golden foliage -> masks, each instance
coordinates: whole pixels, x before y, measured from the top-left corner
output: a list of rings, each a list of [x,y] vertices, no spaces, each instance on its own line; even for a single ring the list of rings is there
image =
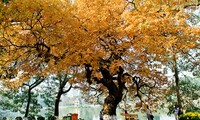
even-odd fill
[[[99,68],[105,68],[109,70],[112,75],[116,74],[120,65],[131,75],[136,74],[146,79],[155,80],[160,86],[156,86],[157,88],[161,86],[166,83],[166,78],[162,76],[160,72],[157,72],[157,69],[161,68],[161,64],[169,60],[169,56],[175,53],[195,47],[197,40],[199,40],[200,31],[199,27],[195,27],[188,25],[186,21],[189,15],[184,12],[184,6],[192,4],[197,4],[196,1],[172,0],[135,0],[135,4],[129,3],[125,0],[75,0],[74,4],[67,1],[53,0],[13,0],[6,7],[1,4],[0,13],[0,47],[1,49],[0,64],[2,68],[12,67],[16,68],[17,73],[22,73],[19,82],[13,85],[20,86],[26,80],[34,75],[46,76],[52,73],[56,73],[62,71],[66,71],[75,66],[80,68],[78,76],[70,80],[72,84],[77,81],[81,83],[84,81],[84,64],[90,64],[94,72],[92,75],[99,79],[103,77],[99,72]],[[132,83],[131,79],[127,79],[126,83]],[[133,93],[136,89],[135,86],[132,86]],[[2,75],[7,73],[3,70],[1,70]],[[153,84],[147,80],[146,83]],[[103,60],[108,61],[102,64]],[[158,94],[156,91],[150,91]],[[12,64],[16,62],[16,66]],[[13,84],[9,83],[12,87]],[[87,89],[87,87],[82,89]]]

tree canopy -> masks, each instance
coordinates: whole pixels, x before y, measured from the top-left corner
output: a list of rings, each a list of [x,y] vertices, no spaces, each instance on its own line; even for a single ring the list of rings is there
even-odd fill
[[[1,52],[0,61],[2,77],[7,85],[14,88],[20,86],[27,80],[34,75],[45,76],[63,71],[70,73],[72,68],[77,70],[77,75],[71,82],[77,82],[81,84],[83,89],[90,88],[91,84],[97,90],[107,90],[110,97],[104,100],[109,103],[114,95],[116,106],[122,99],[124,90],[129,90],[132,97],[138,97],[143,103],[148,102],[152,105],[151,99],[161,97],[159,94],[161,87],[167,83],[167,78],[162,74],[161,69],[163,65],[174,57],[178,57],[176,53],[185,52],[190,49],[199,46],[199,36],[200,30],[198,26],[191,26],[186,22],[190,16],[185,11],[186,8],[199,5],[199,1],[184,1],[179,0],[175,1],[165,0],[136,0],[132,1],[120,0],[96,0],[92,1],[84,0],[76,0],[72,2],[57,0],[37,0],[33,1],[25,0],[11,0],[8,5],[1,5],[0,12],[0,44]],[[107,112],[105,109],[104,114],[115,114],[115,112]],[[147,97],[142,97],[143,94]]]

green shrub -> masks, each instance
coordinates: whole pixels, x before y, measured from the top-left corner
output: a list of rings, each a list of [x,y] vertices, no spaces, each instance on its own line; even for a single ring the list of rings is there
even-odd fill
[[[179,116],[179,120],[200,120],[200,113],[198,112],[188,112]]]

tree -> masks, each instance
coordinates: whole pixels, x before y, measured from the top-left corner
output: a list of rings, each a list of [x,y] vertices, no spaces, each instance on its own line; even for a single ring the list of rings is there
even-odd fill
[[[178,55],[179,57],[168,63],[167,68],[170,68],[176,77],[175,76],[175,80],[173,81],[172,82],[169,88],[169,92],[170,93],[166,94],[168,103],[170,104],[169,106],[170,114],[171,114],[174,104],[178,104],[181,107],[187,111],[193,107],[194,110],[195,108],[193,104],[193,101],[190,101],[191,99],[195,100],[197,95],[195,93],[197,92],[198,95],[198,84],[197,85],[193,82],[199,79],[198,73],[199,75],[199,61],[198,63],[199,57],[199,51],[197,47],[194,47],[194,48],[186,52],[182,52],[178,53]],[[176,102],[174,99],[174,94],[171,93],[176,93]],[[191,104],[187,104],[188,100]],[[185,99],[187,98],[190,99],[190,100]],[[175,86],[173,82],[174,82],[175,81]],[[172,64],[176,63],[175,64],[175,65]],[[194,94],[191,94],[193,93],[194,91]],[[172,103],[169,103],[170,102]]]
[[[71,77],[72,76],[68,75],[64,74],[65,75],[60,74],[58,75],[55,77],[54,76],[54,80],[58,80],[59,82],[58,89],[56,94],[55,105],[54,112],[54,116],[57,116],[58,118],[59,114],[59,106],[60,100],[62,95],[65,94],[71,90],[72,86],[71,84],[69,88],[65,90],[65,88]]]
[[[38,114],[40,111],[42,107],[38,101],[39,92],[37,91],[40,91],[35,89],[40,83],[44,81],[44,79],[40,77],[37,78],[34,78],[29,81],[25,83],[24,84],[24,85],[20,87],[16,90],[9,89],[5,91],[4,90],[2,94],[3,100],[1,102],[1,106],[3,110],[9,110],[13,112],[18,112],[18,111],[22,114],[24,114],[24,117],[27,117]]]
[[[46,113],[46,116],[51,116],[54,110],[54,116],[58,117],[59,113],[59,103],[62,95],[68,92],[72,87],[72,84],[66,91],[65,89],[66,85],[69,81],[71,77],[68,76],[70,75],[63,75],[59,74],[61,75],[55,75],[52,77],[48,77],[48,80],[41,77],[33,79],[32,79],[28,82],[24,83],[23,86],[20,87],[16,90],[10,90],[10,92],[6,91],[3,91],[2,96],[3,94],[3,99],[0,103],[1,103],[1,107],[5,110],[9,110],[13,112],[18,112],[19,110],[22,115],[23,113],[25,118],[30,116],[37,115],[39,114],[43,106],[47,105],[47,109],[48,113]],[[45,101],[43,105],[41,105],[41,101]],[[56,95],[56,99],[54,99],[55,97]]]
[[[40,95],[42,99],[45,104],[44,107],[46,107],[47,112],[44,114],[47,116],[53,116],[58,117],[59,115],[59,104],[61,100],[61,96],[65,94],[71,90],[72,86],[70,82],[70,79],[73,77],[70,75],[64,74],[63,71],[62,73],[55,75],[55,74],[48,77],[48,80],[42,85],[40,86],[43,88],[41,88],[43,92],[40,93]]]
[[[171,55],[169,53],[169,56],[171,56],[171,62],[170,60],[167,65],[174,73],[174,79],[176,86],[176,91],[177,103],[181,108],[182,106],[181,98],[180,91],[180,85],[179,87],[180,77],[181,75],[179,74],[183,74],[185,76],[184,72],[191,73],[195,76],[197,76],[199,72],[198,73],[199,69],[198,67],[199,63],[199,40],[187,39],[187,42],[183,41],[181,44],[173,43],[172,47],[171,48]],[[194,13],[190,12],[189,13],[188,23],[190,23],[190,25],[196,26],[195,19],[192,19],[195,17]],[[187,8],[187,11],[191,11],[195,12],[189,8],[189,10]],[[189,46],[187,45],[190,44]],[[184,47],[187,46],[189,47]],[[196,21],[197,23],[197,20]]]
[[[144,1],[136,0],[132,1],[118,0],[97,0],[88,2],[87,0],[77,0],[72,3],[55,0],[53,3],[48,0],[37,0],[33,2],[26,0],[22,1],[14,0],[9,6],[5,6],[5,13],[2,18],[4,22],[1,23],[2,32],[1,33],[1,41],[0,45],[5,49],[1,62],[2,66],[10,66],[15,61],[17,61],[16,72],[23,71],[21,84],[25,79],[24,78],[39,74],[43,76],[54,73],[58,73],[64,69],[67,73],[73,65],[80,68],[74,80],[82,85],[87,85],[81,88],[90,90],[90,88],[105,91],[106,98],[104,99],[103,112],[104,116],[116,116],[116,109],[127,89],[130,96],[137,99],[134,102],[139,109],[147,102],[151,105],[156,105],[162,88],[167,82],[166,78],[159,69],[165,62],[169,60],[169,55],[176,57],[176,53],[182,50],[193,48],[195,42],[199,39],[199,28],[190,26],[186,23],[187,14],[183,10],[190,5],[198,5],[199,3],[172,1],[163,1],[158,0],[152,1]],[[2,74],[6,72],[2,71]]]
[[[28,89],[27,98],[28,96],[27,100],[27,104],[26,108],[25,117],[28,117],[29,113],[30,104],[32,95],[31,96],[31,91],[45,80],[44,79],[43,77],[38,77],[40,78],[36,78],[34,82],[30,84],[23,84],[28,86]],[[34,102],[33,104],[35,104]]]
[[[67,69],[66,65],[62,65],[61,60],[59,59],[63,58],[64,59],[66,55],[65,55],[70,48],[68,41],[73,43],[73,36],[69,35],[72,26],[76,23],[71,16],[69,3],[63,3],[59,0],[52,2],[48,0],[43,1],[39,0],[34,2],[13,0],[9,5],[2,8],[1,17],[3,22],[1,24],[1,48],[5,48],[3,52],[4,54],[2,57],[1,66],[2,74],[6,73],[6,67],[4,68],[3,66],[10,66],[12,63],[12,59],[16,64],[16,70],[14,74],[23,73],[20,78],[21,82],[17,81],[19,83],[14,85],[19,86],[23,84],[23,81],[27,81],[26,77],[31,77],[38,74],[44,73],[43,76],[47,76],[46,73],[50,74],[62,69],[61,67],[63,66],[64,69]],[[68,61],[62,61],[63,62],[68,64]],[[13,50],[9,49],[13,45]],[[7,77],[9,81],[9,73]],[[8,59],[11,59],[10,63]]]
[[[133,2],[127,9],[121,1],[115,1],[115,3],[102,1],[98,1],[87,3],[84,1],[77,1],[77,5],[82,11],[77,15],[82,22],[86,32],[91,31],[91,34],[99,37],[93,41],[97,40],[95,46],[90,54],[91,61],[97,59],[97,63],[90,62],[84,66],[87,74],[89,84],[93,82],[102,84],[108,91],[108,95],[104,102],[103,113],[107,115],[115,115],[115,111],[116,107],[121,100],[122,99],[123,91],[127,87],[125,83],[132,83],[133,89],[131,90],[136,92],[135,96],[137,96],[141,99],[141,94],[146,93],[150,88],[154,88],[157,84],[161,85],[165,84],[164,80],[157,70],[162,64],[170,59],[168,55],[174,55],[178,52],[183,50],[192,48],[198,39],[193,34],[199,33],[199,28],[189,26],[186,22],[187,14],[183,11],[186,6],[182,6],[181,4],[172,1],[169,3],[160,3],[160,1],[147,1],[143,2],[137,1]],[[124,77],[130,77],[129,81],[123,81]],[[134,75],[138,75],[139,79],[135,79]],[[93,56],[97,50],[97,56]],[[148,80],[153,80],[156,84],[153,83]],[[86,14],[86,11],[93,11]],[[120,6],[116,11],[116,6]],[[108,8],[112,8],[112,10],[105,9]],[[123,15],[123,19],[121,19],[121,15]],[[90,18],[86,17],[88,16],[93,16]],[[140,89],[141,87],[145,92]],[[127,73],[123,71],[128,71]],[[139,81],[139,85],[137,81]]]
[[[199,95],[199,90],[200,86],[197,82],[199,81],[197,80],[196,82],[194,78],[186,77],[184,78],[186,79],[182,79],[179,84],[180,88],[180,94],[181,98],[185,98],[183,99],[181,99],[182,106],[186,112],[192,112],[199,111],[199,106],[198,101],[200,100],[198,100],[200,96]],[[177,102],[175,98],[176,98],[175,89],[176,89],[176,85],[172,84],[169,88],[168,94],[166,94],[166,98],[168,105],[169,110],[168,114],[172,114],[174,110],[174,104],[178,103]],[[164,107],[166,107],[165,105]]]
[[[44,103],[43,108],[45,108],[45,115],[47,119],[49,116],[53,116],[54,112],[55,99],[55,95],[57,87],[58,85],[59,87],[59,82],[51,79],[50,78],[49,76],[48,80],[46,80],[43,84],[42,83],[40,87],[42,92],[41,91],[40,96],[43,102]]]

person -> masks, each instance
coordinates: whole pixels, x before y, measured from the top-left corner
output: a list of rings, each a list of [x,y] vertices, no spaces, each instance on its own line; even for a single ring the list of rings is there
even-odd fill
[[[100,114],[100,120],[103,120],[103,111],[101,109]]]
[[[148,104],[146,110],[147,119],[149,120],[153,120],[154,116],[152,115],[151,110],[150,111]]]
[[[179,108],[179,107],[180,106],[176,105],[175,104],[174,109],[175,120],[178,120]]]
[[[182,115],[183,113],[183,108],[181,106],[178,112],[178,116]]]
[[[128,113],[126,109],[125,112],[125,120],[129,120],[128,119],[126,116]]]

